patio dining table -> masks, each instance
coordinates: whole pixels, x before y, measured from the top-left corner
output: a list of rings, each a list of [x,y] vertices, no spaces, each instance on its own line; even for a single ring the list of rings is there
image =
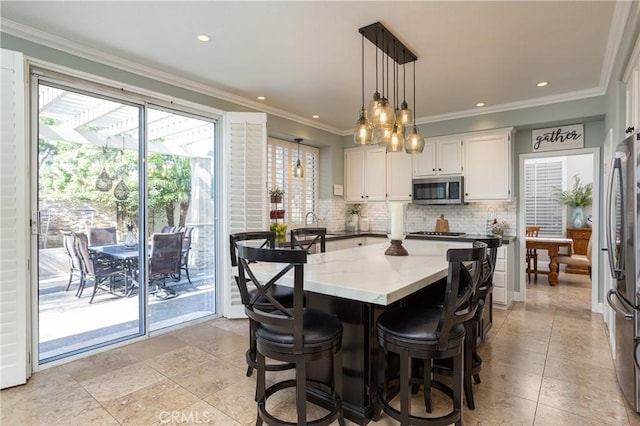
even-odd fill
[[[139,252],[138,245],[131,247],[126,246],[121,244],[122,245],[89,246],[89,251],[98,254],[108,257],[116,261],[122,262],[125,270],[125,294],[130,297],[138,284],[138,262]],[[132,281],[130,286],[127,277]]]

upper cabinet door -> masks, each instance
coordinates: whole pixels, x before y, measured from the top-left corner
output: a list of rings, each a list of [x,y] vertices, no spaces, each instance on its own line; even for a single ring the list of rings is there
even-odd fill
[[[354,202],[359,203],[364,201],[365,190],[364,187],[364,179],[365,157],[364,150],[359,148],[354,148],[345,150],[344,173],[345,188],[344,189],[344,197],[346,202]]]
[[[474,136],[468,136],[464,138],[465,152],[465,165],[464,169],[465,177],[465,201],[507,201],[511,199],[511,169],[510,148],[512,133],[510,129]]]
[[[425,140],[425,147],[422,153],[412,155],[413,159],[412,163],[413,165],[413,177],[417,177],[436,176],[436,143],[432,140]]]
[[[400,151],[399,153],[387,153],[387,199],[398,201],[412,201],[412,156]]]
[[[432,138],[425,140],[425,148],[422,153],[413,155],[413,177],[415,178],[444,175],[460,175],[462,172],[463,150],[461,137],[455,136],[456,137]]]
[[[365,151],[366,162],[365,167],[365,201],[384,201],[386,198],[386,148],[372,148]]]
[[[463,144],[462,139],[458,137],[439,141],[437,147],[437,169],[438,175],[458,175],[462,173]]]

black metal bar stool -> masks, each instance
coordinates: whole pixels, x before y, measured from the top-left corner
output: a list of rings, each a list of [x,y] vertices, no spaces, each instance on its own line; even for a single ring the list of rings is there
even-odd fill
[[[307,260],[307,252],[303,250],[291,250],[260,248],[238,244],[238,284],[247,316],[255,323],[257,374],[256,396],[258,413],[257,425],[261,425],[263,421],[271,425],[303,425],[310,424],[320,426],[328,425],[338,418],[339,425],[345,425],[342,409],[342,368],[341,349],[343,328],[339,319],[332,315],[321,311],[304,307],[304,265]],[[277,418],[267,410],[267,399],[277,392],[290,387],[295,388],[297,422],[293,423]],[[266,372],[265,357],[295,365],[295,379],[280,381],[266,388]],[[285,276],[290,277],[293,270],[294,308],[286,308],[269,295],[269,289]],[[307,378],[307,364],[321,359],[331,359],[333,368],[331,383],[322,382]],[[329,402],[329,412],[320,418],[309,421],[307,417],[307,389],[313,389],[320,399]],[[269,299],[275,309],[268,312],[262,311],[256,303],[261,296]],[[255,269],[268,264],[263,272],[270,279],[262,280],[257,277]],[[252,296],[247,289],[248,280],[256,285],[258,292]]]
[[[326,228],[298,228],[290,231],[290,242],[292,250],[302,248],[310,254],[314,253],[313,248],[315,244],[320,244],[320,253],[324,253],[326,250]]]
[[[230,235],[230,255],[232,268],[238,266],[236,247],[238,242],[243,241],[251,241],[260,247],[275,248],[275,231],[253,231],[233,234]],[[281,305],[287,308],[293,308],[293,297],[294,293],[293,288],[274,285],[269,288],[268,293],[270,297]],[[248,366],[246,375],[251,376],[253,372],[257,367],[256,360],[255,322],[249,318],[250,334],[249,348],[246,353],[246,361]],[[259,307],[261,311],[269,312],[275,309],[270,299],[266,296],[262,296],[254,303]],[[270,364],[266,366],[267,371],[280,371],[294,368],[294,365],[290,363],[283,364],[277,363],[275,364]],[[258,290],[254,288],[249,291],[251,299],[256,295]],[[234,277],[238,286],[238,275],[234,272]]]
[[[403,425],[431,425],[462,424],[462,397],[464,361],[463,349],[465,336],[464,322],[472,318],[476,310],[472,305],[482,268],[482,261],[486,256],[486,243],[474,242],[474,247],[466,249],[449,249],[446,254],[449,265],[443,307],[427,308],[420,306],[401,308],[387,311],[380,316],[377,323],[378,342],[383,352],[385,379],[378,393],[378,398],[383,411]],[[452,400],[453,408],[449,413],[438,417],[422,417],[411,414],[410,406],[411,388],[413,384],[423,384],[425,410],[431,413],[431,389],[436,388]],[[452,358],[453,372],[453,386],[449,387],[438,381],[432,379],[432,364],[435,359]],[[390,370],[389,353],[397,354],[399,358],[399,377],[389,377]],[[421,360],[424,364],[424,373],[423,378],[412,376],[412,360]],[[400,394],[400,410],[393,408],[389,403]]]

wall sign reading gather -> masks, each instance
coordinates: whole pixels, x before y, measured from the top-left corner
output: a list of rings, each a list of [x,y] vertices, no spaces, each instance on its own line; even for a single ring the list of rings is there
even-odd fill
[[[577,125],[561,126],[545,129],[532,130],[532,152],[545,151],[549,151],[582,148],[584,147],[584,137],[583,124]]]

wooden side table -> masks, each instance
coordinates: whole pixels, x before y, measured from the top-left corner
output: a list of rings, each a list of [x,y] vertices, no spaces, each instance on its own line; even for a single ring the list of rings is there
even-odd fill
[[[583,255],[587,255],[588,243],[593,229],[587,227],[583,228],[577,228],[569,227],[567,230],[567,238],[571,238],[573,241],[573,253]],[[589,272],[587,267],[567,265],[565,272],[569,273],[589,275]]]

